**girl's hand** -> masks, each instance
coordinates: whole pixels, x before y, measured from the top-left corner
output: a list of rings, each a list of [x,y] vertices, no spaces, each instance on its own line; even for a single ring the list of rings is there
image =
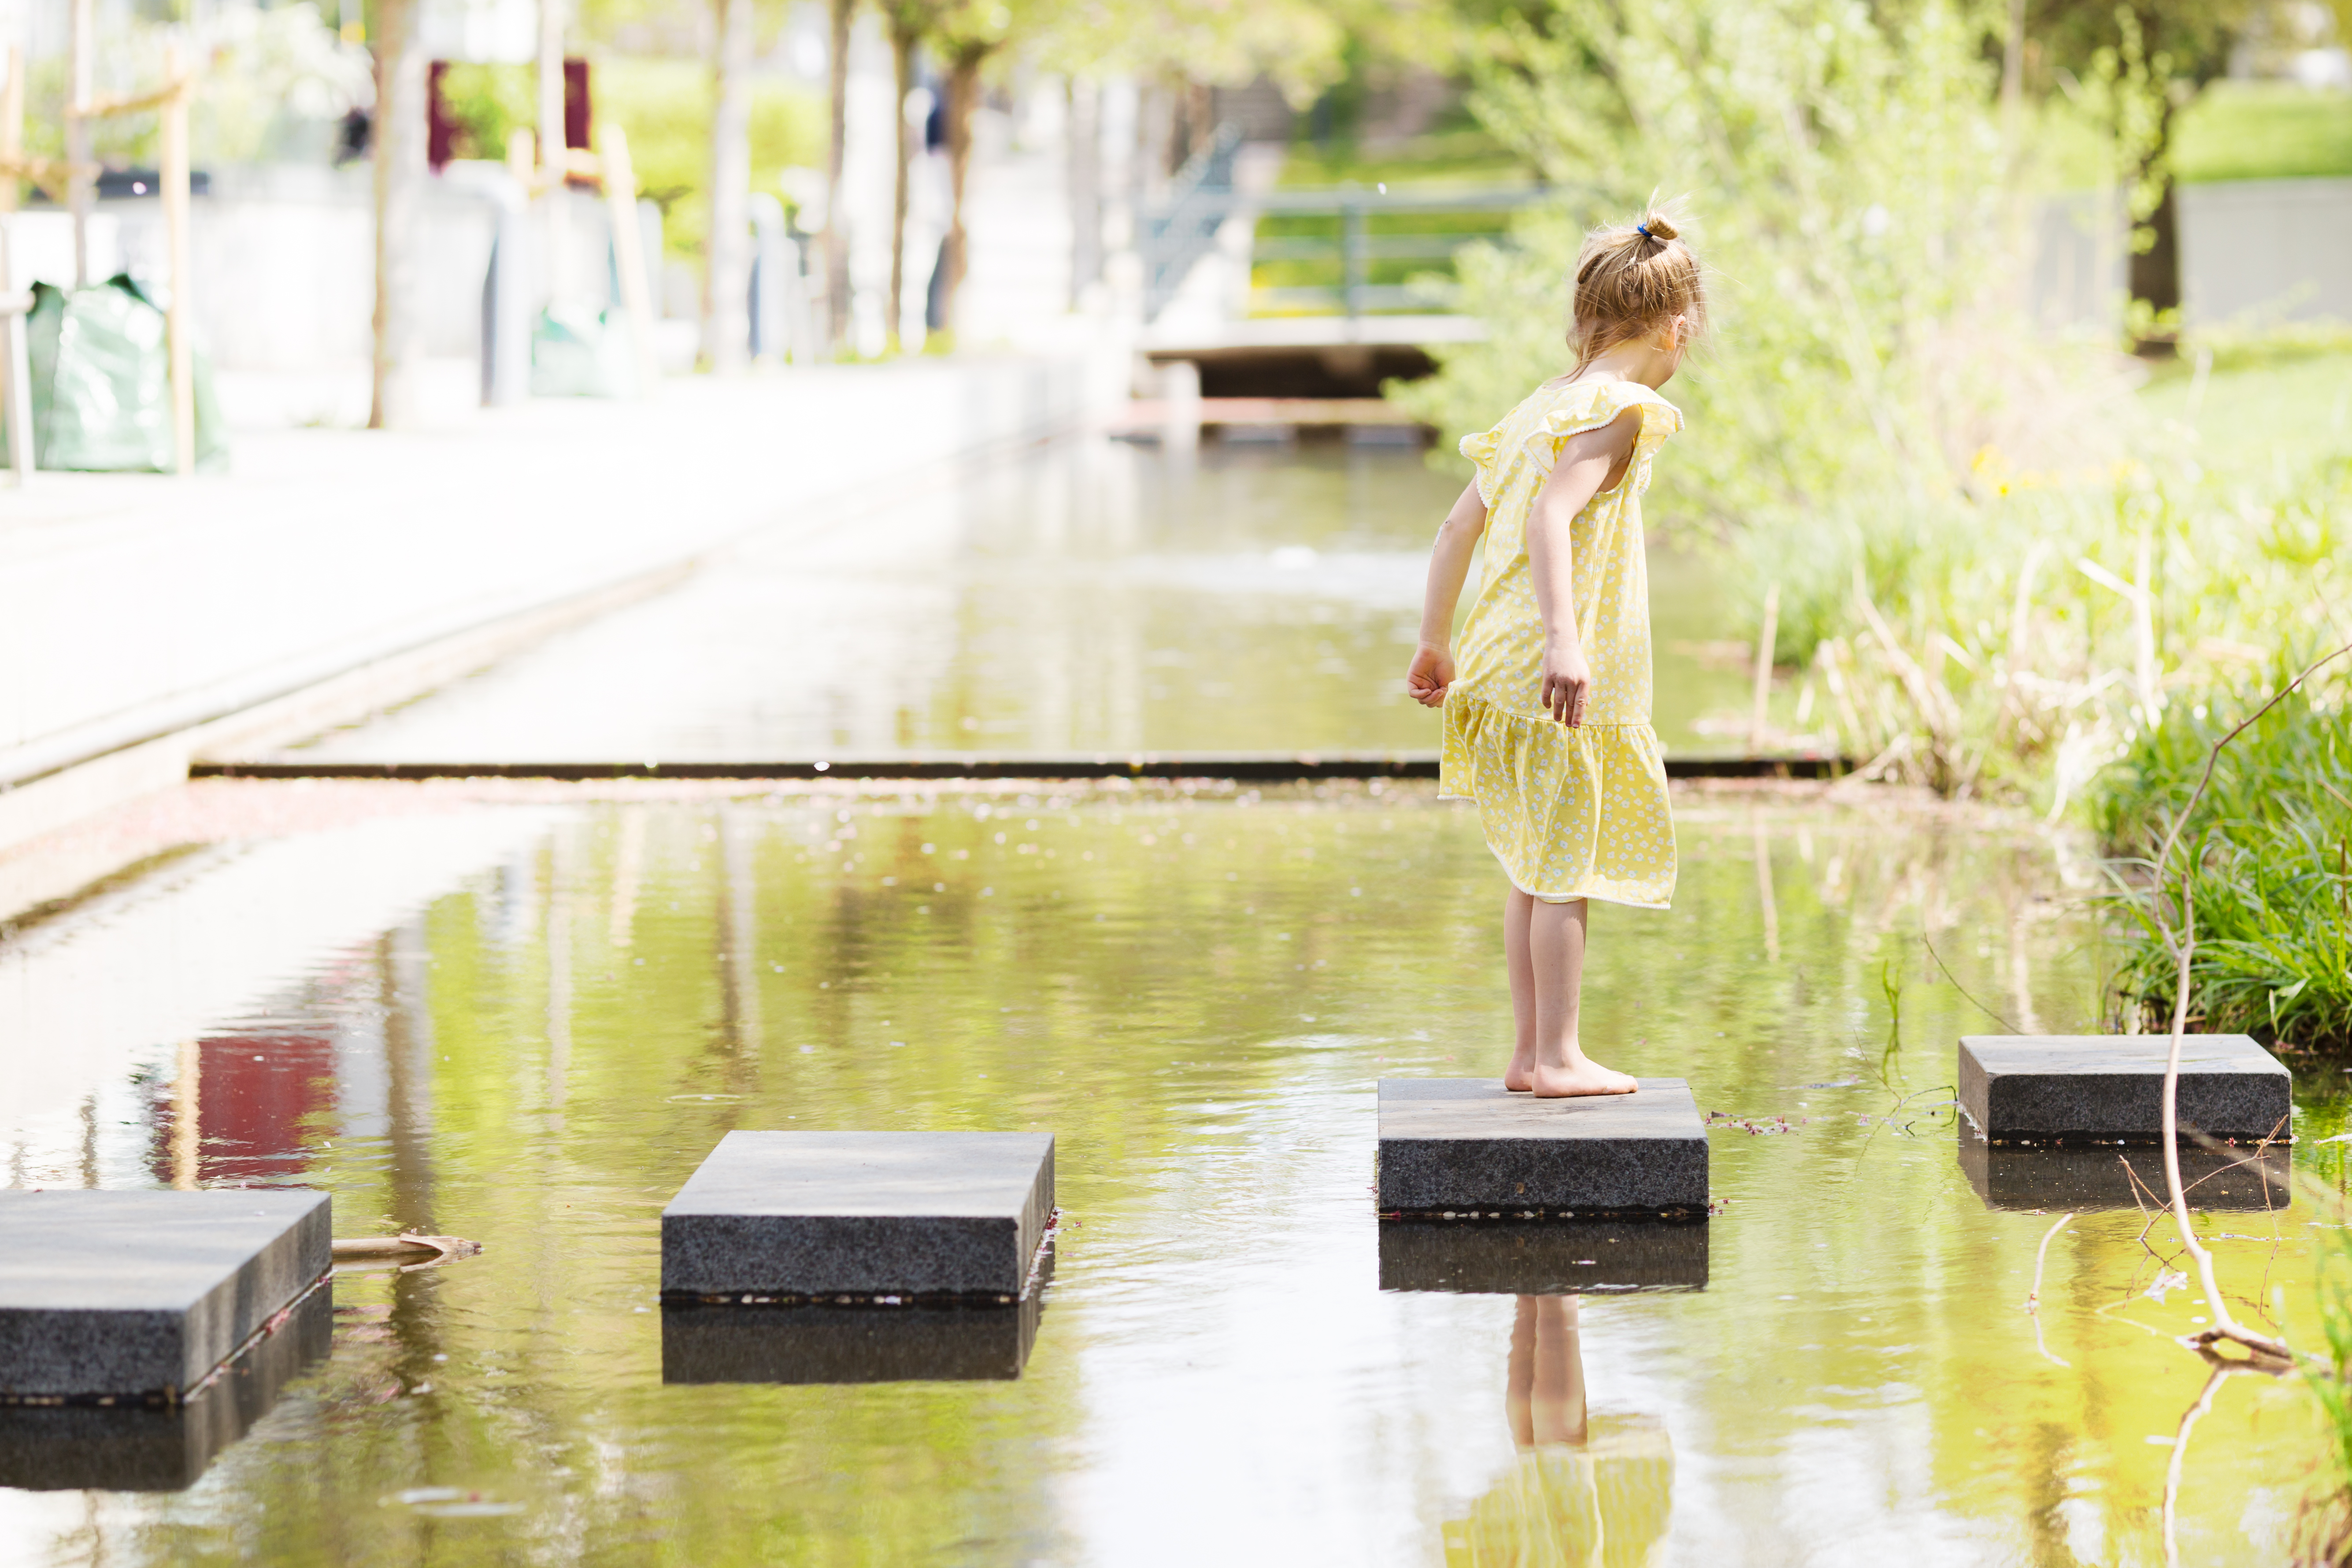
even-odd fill
[[[1570,728],[1581,726],[1592,679],[1591,668],[1580,646],[1548,643],[1544,658],[1541,699],[1550,715]]]
[[[1417,647],[1407,673],[1408,695],[1426,708],[1440,708],[1456,674],[1449,650],[1423,644]]]

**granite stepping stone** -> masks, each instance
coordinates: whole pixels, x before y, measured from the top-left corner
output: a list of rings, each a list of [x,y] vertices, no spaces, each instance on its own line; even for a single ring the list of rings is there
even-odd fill
[[[1538,1221],[1391,1220],[1380,1225],[1380,1289],[1394,1291],[1545,1295],[1703,1289],[1707,1283],[1709,1227],[1706,1223],[1579,1219]]]
[[[1962,1172],[1988,1209],[2018,1212],[2092,1212],[2162,1206],[2167,1201],[2160,1144],[2120,1148],[2114,1142],[2047,1146],[1990,1143],[1964,1123],[1958,1131],[1958,1158]],[[2257,1149],[2242,1146],[2213,1151],[2183,1141],[2177,1151],[2186,1194],[2192,1211],[2255,1212],[2284,1210],[2292,1205],[2291,1154],[2284,1144]],[[2133,1173],[2146,1190],[2134,1187]]]
[[[750,1301],[893,1298],[960,1299],[1011,1304],[1027,1290],[1054,1212],[1053,1137],[1047,1133],[738,1131],[728,1133],[662,1214],[662,1289],[665,1299]]]
[[[2129,1142],[2160,1142],[2162,1087],[2168,1047],[2168,1036],[1972,1036],[1959,1042],[1958,1073],[1959,1103],[1979,1134],[1995,1144],[2084,1140]],[[2290,1073],[2268,1052],[2245,1035],[2191,1035],[2184,1037],[2177,1104],[2179,1124],[2216,1139],[2245,1141],[2287,1135],[2292,1104]]]
[[[331,1268],[331,1205],[326,1194],[303,1191],[300,1190],[0,1192],[0,1403],[66,1399],[174,1404],[204,1384],[277,1314],[306,1294]]]
[[[216,1457],[240,1439],[275,1406],[286,1385],[323,1361],[331,1348],[333,1311],[332,1286],[324,1285],[303,1295],[289,1310],[193,1395],[170,1407],[80,1403],[0,1406],[0,1487],[26,1489],[180,1490],[195,1484]]]
[[[1378,1207],[1384,1213],[1510,1217],[1703,1215],[1707,1203],[1708,1150],[1705,1124],[1685,1080],[1644,1078],[1636,1094],[1545,1100],[1507,1092],[1496,1079],[1389,1079],[1379,1081]]]

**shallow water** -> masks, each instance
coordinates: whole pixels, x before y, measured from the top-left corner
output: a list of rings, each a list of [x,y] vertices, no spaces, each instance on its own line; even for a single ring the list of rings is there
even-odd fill
[[[1120,442],[1075,438],[946,477],[927,494],[772,530],[714,562],[677,590],[563,634],[373,722],[323,738],[305,754],[344,761],[679,761],[888,756],[908,752],[1301,751],[1434,747],[1436,719],[1402,696],[1402,673],[1415,639],[1429,541],[1465,480],[1432,468],[1419,451],[1310,443],[1293,448],[1208,444],[1196,461]],[[1662,550],[1654,556],[1658,729],[1670,748],[1720,752],[1737,742],[1696,728],[1707,715],[1744,710],[1745,682],[1700,563]]]
[[[331,1351],[184,1491],[0,1491],[0,1557],[34,1563],[1583,1562],[1599,1521],[1610,1562],[1704,1563],[2156,1563],[2171,1442],[2208,1373],[2174,1339],[2202,1320],[2191,1290],[2146,1295],[2167,1248],[2134,1212],[2082,1215],[2050,1242],[2038,1317],[2021,1310],[2053,1215],[1988,1210],[1963,1173],[1949,1101],[1955,1037],[1985,1027],[2090,1027],[2097,1012],[2087,869],[2040,830],[1963,814],[1725,792],[1677,796],[1684,874],[1674,911],[1597,910],[1587,1038],[1614,1066],[1690,1079],[1717,1123],[1699,1291],[1589,1294],[1529,1314],[1514,1377],[1515,1297],[1385,1290],[1370,1189],[1378,1078],[1497,1071],[1508,1037],[1495,922],[1503,885],[1468,814],[1418,789],[602,795],[411,786],[208,784],[197,793],[216,823],[202,847],[0,944],[0,1080],[14,1185],[314,1184],[332,1193],[339,1235],[415,1226],[482,1240],[482,1256],[430,1271],[339,1275]],[[1017,1380],[789,1387],[665,1384],[657,1211],[728,1128],[1045,1128],[1055,1134],[1063,1224],[1033,1352]],[[2246,1374],[2225,1380],[2182,1456],[2177,1507],[2182,1562],[2268,1561],[2290,1531],[2317,1449],[2296,1387]],[[2310,1336],[2312,1203],[2204,1218],[2242,1313]],[[2302,1082],[2299,1164],[2340,1189],[2341,1078]]]
[[[1612,1066],[1691,1080],[1713,1121],[1713,1215],[1703,1225],[1587,1231],[1529,1273],[1511,1227],[1383,1226],[1373,1212],[1374,1086],[1381,1076],[1496,1073],[1509,1040],[1496,924],[1503,883],[1469,814],[1422,787],[896,789],[210,783],[173,798],[141,843],[173,850],[51,917],[0,932],[0,1135],[14,1187],[301,1184],[331,1191],[342,1236],[412,1227],[479,1239],[483,1255],[431,1270],[341,1272],[324,1325],[308,1321],[167,1491],[118,1449],[47,1449],[47,1490],[0,1489],[0,1563],[2158,1563],[2169,1480],[2180,1562],[2267,1562],[2292,1535],[2319,1448],[2294,1384],[2231,1375],[2179,1447],[2209,1373],[2177,1340],[2207,1315],[2137,1211],[2040,1214],[2039,1164],[1969,1168],[1949,1101],[1958,1035],[2097,1026],[2096,879],[2074,840],[1988,815],[1766,789],[1677,795],[1683,879],[1672,912],[1596,911],[1587,1040]],[[758,538],[673,592],[562,636],[316,748],[331,757],[442,761],[729,759],[948,751],[1312,750],[1430,746],[1435,721],[1397,694],[1429,534],[1455,487],[1411,452],[1206,448],[1196,467],[1116,443],[1066,442],[874,512]],[[733,1127],[1028,1128],[1054,1132],[1064,1226],[1030,1319],[914,1314],[849,1351],[806,1316],[740,1325],[758,1355],[828,1353],[834,1384],[712,1383],[708,1324],[657,1306],[659,1208]],[[1746,701],[1703,572],[1654,556],[1660,731],[1681,750],[1719,749],[1697,721]],[[2202,1220],[2243,1316],[2312,1336],[2313,1195],[2265,1214],[2242,1178]],[[2341,1192],[2342,1074],[2311,1068],[2299,1082],[2298,1165]],[[0,1420],[0,1484],[25,1434]]]

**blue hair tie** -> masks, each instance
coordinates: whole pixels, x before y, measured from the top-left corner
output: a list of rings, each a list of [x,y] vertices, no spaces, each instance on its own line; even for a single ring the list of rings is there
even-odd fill
[[[1645,224],[1637,225],[1637,232],[1644,238],[1655,241],[1655,237],[1647,227]]]

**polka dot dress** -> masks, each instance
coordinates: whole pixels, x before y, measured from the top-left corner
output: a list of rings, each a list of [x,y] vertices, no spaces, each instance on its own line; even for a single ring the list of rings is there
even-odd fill
[[[1661,750],[1651,724],[1652,674],[1645,551],[1639,505],[1658,446],[1683,426],[1682,414],[1650,388],[1615,379],[1539,388],[1488,432],[1463,438],[1461,451],[1476,464],[1479,492],[1488,507],[1482,583],[1458,642],[1457,676],[1444,700],[1440,795],[1476,801],[1486,837],[1516,889],[1549,901],[1591,899],[1651,908],[1668,908],[1675,879],[1675,841]],[[1535,500],[1568,437],[1608,424],[1633,406],[1641,409],[1641,431],[1623,480],[1586,505],[1571,524],[1576,613],[1593,680],[1582,725],[1572,730],[1550,717],[1540,703],[1543,627],[1526,547],[1526,526]]]

